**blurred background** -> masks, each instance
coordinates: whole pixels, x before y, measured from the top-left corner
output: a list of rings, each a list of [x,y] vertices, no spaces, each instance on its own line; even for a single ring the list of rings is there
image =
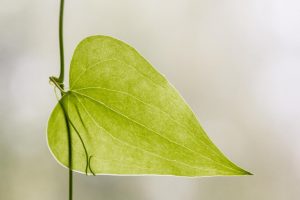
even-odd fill
[[[122,177],[106,176],[88,177],[76,174],[74,178],[74,200],[198,200],[202,199],[217,200],[280,200],[284,199],[295,200],[300,198],[300,22],[300,0],[250,0],[246,1],[230,0],[226,1],[208,0],[121,0],[66,0],[65,9],[65,56],[67,71],[73,51],[78,43],[86,36],[100,34],[114,36],[132,45],[175,85],[195,112],[213,142],[234,162],[255,174],[249,177],[184,178],[168,177]],[[55,161],[48,149],[46,139],[46,126],[49,115],[57,101],[53,89],[49,84],[48,77],[59,73],[58,25],[59,1],[22,0],[1,0],[0,13],[0,180],[0,200],[67,200],[68,172]]]

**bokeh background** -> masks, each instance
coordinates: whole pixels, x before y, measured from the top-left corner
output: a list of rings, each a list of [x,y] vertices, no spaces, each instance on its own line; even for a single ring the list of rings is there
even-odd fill
[[[106,176],[88,177],[76,174],[74,182],[74,200],[198,200],[202,199],[217,200],[280,200],[285,199],[296,200],[300,198],[300,51],[300,0],[250,0],[246,1],[230,0],[225,1],[211,0],[75,0],[67,1],[65,7],[65,49],[67,70],[74,49],[80,40],[90,35],[101,34],[114,36],[132,45],[175,85],[196,113],[202,125],[216,145],[234,162],[255,174],[249,177],[182,178],[170,177],[122,177]],[[24,1],[10,0],[1,0],[0,15],[0,200],[67,200],[67,170],[55,162],[48,149],[46,139],[46,131],[47,120],[52,109],[57,102],[53,90],[48,81],[48,76],[59,74],[58,23],[59,0],[28,0]]]

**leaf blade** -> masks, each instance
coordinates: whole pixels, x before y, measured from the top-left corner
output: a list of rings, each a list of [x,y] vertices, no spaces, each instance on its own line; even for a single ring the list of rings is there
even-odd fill
[[[250,174],[238,167],[226,158],[210,140],[198,122],[197,118],[183,99],[170,83],[160,74],[141,56],[133,48],[118,40],[104,36],[94,36],[84,40],[77,47],[71,62],[70,77],[70,90],[62,100],[63,104],[67,106],[70,119],[82,137],[89,155],[83,158],[78,141],[72,141],[73,149],[78,149],[74,154],[74,170],[82,171],[87,168],[83,165],[89,157],[93,156],[89,167],[97,174],[144,174],[192,176],[241,175]],[[48,135],[55,135],[49,139],[56,138],[57,128],[51,128],[55,116],[50,116]],[[52,142],[53,152],[66,151],[61,149],[57,150],[63,146],[60,141]],[[75,135],[74,127],[71,132]],[[54,147],[57,143],[60,147]]]

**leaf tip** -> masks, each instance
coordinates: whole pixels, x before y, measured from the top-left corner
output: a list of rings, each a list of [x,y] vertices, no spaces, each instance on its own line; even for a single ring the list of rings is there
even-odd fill
[[[254,174],[241,168],[240,167],[239,172],[237,175],[246,176],[250,175],[254,175]]]
[[[245,170],[245,175],[255,175],[253,173],[246,171]]]

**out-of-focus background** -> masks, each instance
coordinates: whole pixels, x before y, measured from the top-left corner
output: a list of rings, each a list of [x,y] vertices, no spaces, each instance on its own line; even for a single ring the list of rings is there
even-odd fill
[[[196,200],[204,199],[215,200],[298,200],[300,196],[300,13],[300,0],[250,0],[246,1],[230,0],[226,1],[208,0],[121,0],[67,0],[65,7],[65,40],[66,66],[68,67],[75,46],[86,36],[99,34],[110,35],[125,41],[134,47],[174,84],[194,110],[203,126],[214,143],[234,162],[256,175],[247,177],[184,178],[168,177],[121,177],[107,176],[87,177],[83,175],[75,175],[74,186],[74,200]],[[48,149],[46,139],[46,127],[49,114],[57,102],[53,90],[48,81],[48,76],[59,74],[58,23],[59,0],[52,1],[29,0],[25,1],[9,0],[1,0],[0,13],[0,180],[0,200],[67,200],[67,170],[55,162]]]

